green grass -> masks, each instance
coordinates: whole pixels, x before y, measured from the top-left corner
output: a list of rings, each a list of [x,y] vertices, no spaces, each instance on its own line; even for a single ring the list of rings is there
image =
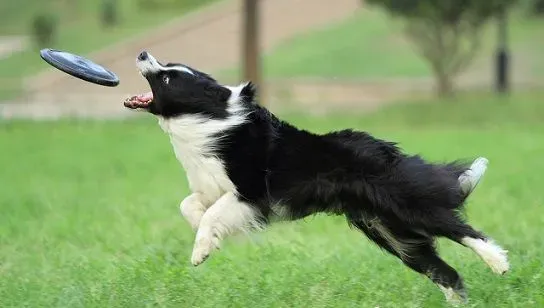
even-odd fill
[[[338,77],[384,77],[395,75],[415,77],[428,75],[429,71],[425,62],[403,41],[399,39],[400,25],[394,22],[383,12],[376,10],[364,10],[353,17],[332,27],[310,32],[291,39],[280,46],[267,56],[264,68],[266,74],[273,76],[291,76],[295,75]]]
[[[331,26],[301,34],[287,40],[271,51],[265,54],[263,65],[263,73],[270,77],[298,77],[319,76],[332,78],[337,77],[368,77],[373,78],[395,76],[418,77],[429,75],[429,70],[426,64],[413,49],[399,37],[401,30],[399,23],[391,20],[386,14],[378,10],[369,10],[365,9],[346,20]],[[238,73],[237,69],[225,72],[226,75]]]
[[[251,235],[249,239],[239,236],[227,240],[223,248],[197,269],[189,264],[194,234],[179,214],[178,203],[188,192],[182,169],[175,160],[167,138],[150,116],[135,120],[114,122],[87,121],[37,122],[0,122],[0,210],[0,307],[11,307],[315,307],[445,307],[441,292],[426,279],[402,266],[399,261],[381,252],[355,231],[348,229],[343,218],[319,216],[298,222],[273,226],[267,231]],[[320,132],[348,127],[368,130],[380,137],[396,140],[409,152],[418,152],[435,161],[482,155],[490,158],[490,170],[468,204],[468,215],[472,224],[489,234],[510,251],[512,271],[504,277],[496,276],[469,250],[445,241],[440,242],[441,254],[464,276],[471,300],[470,307],[540,307],[544,305],[544,283],[543,274],[544,246],[541,227],[544,223],[543,196],[537,192],[543,187],[544,154],[544,107],[540,102],[543,93],[516,95],[509,100],[496,100],[485,96],[465,97],[463,103],[393,106],[370,116],[347,116],[307,117],[292,114],[285,117],[303,127]]]
[[[287,40],[272,50],[266,53],[263,59],[263,73],[268,77],[305,77],[354,78],[423,77],[431,76],[430,67],[417,51],[412,43],[404,36],[402,20],[393,18],[379,9],[371,8],[361,10],[348,19],[331,26],[301,34]],[[543,77],[544,63],[541,56],[544,51],[544,43],[541,39],[544,35],[544,20],[529,18],[522,13],[515,11],[509,21],[509,32],[510,48],[514,55],[514,69],[520,70],[523,75],[532,74]],[[496,45],[496,23],[492,22],[486,27],[481,39],[482,46],[469,71],[479,74],[491,72]],[[223,72],[227,77],[239,75],[239,70],[237,68]]]
[[[11,25],[4,31],[11,32],[18,31],[22,34],[29,33],[32,18],[37,11],[54,11],[59,17],[58,35],[54,43],[49,47],[84,55],[91,52],[149,30],[155,26],[165,23],[200,6],[218,0],[182,0],[174,8],[151,10],[143,9],[137,6],[136,1],[128,0],[118,0],[120,21],[118,25],[110,29],[104,28],[100,22],[100,9],[102,1],[95,0],[91,1],[76,0],[74,8],[61,1],[46,4],[44,0],[23,0],[25,6],[15,1],[10,1],[5,4],[11,6],[0,14],[4,19],[0,24]],[[38,48],[31,44],[29,49],[15,54],[0,61],[0,80],[12,80],[10,84],[0,83],[0,94],[5,99],[7,95],[14,96],[19,94],[22,86],[22,79],[32,73],[45,69],[49,67],[39,56]]]

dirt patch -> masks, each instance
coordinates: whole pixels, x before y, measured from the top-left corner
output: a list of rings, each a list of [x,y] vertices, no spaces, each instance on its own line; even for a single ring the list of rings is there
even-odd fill
[[[28,44],[28,38],[24,36],[0,36],[0,60],[6,58],[12,54],[23,50],[27,48]]]
[[[65,101],[77,96],[86,97],[100,91],[106,97],[118,97],[115,101],[122,100],[127,94],[140,92],[148,86],[135,70],[134,59],[141,50],[147,50],[160,59],[167,61],[180,61],[207,72],[214,72],[237,64],[241,54],[242,0],[228,0],[219,2],[139,37],[88,56],[93,60],[118,74],[121,81],[119,86],[111,89],[99,88],[92,84],[86,83],[52,69],[35,78],[29,79],[27,83],[29,91],[25,97],[25,101]],[[261,32],[261,49],[265,52],[276,46],[281,42],[298,34],[341,21],[350,16],[360,7],[360,0],[336,0],[332,6],[330,0],[260,0]],[[300,18],[303,11],[304,17]]]

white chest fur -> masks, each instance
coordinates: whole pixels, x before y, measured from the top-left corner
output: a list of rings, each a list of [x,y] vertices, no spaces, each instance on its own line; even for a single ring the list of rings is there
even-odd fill
[[[169,135],[176,157],[183,167],[186,173],[191,191],[201,193],[212,203],[227,192],[236,192],[236,187],[228,176],[223,161],[213,154],[213,147],[217,144],[219,136],[215,136],[226,129],[236,125],[235,119],[213,120],[197,115],[185,115],[177,118],[169,119],[160,118],[159,123],[162,129]]]

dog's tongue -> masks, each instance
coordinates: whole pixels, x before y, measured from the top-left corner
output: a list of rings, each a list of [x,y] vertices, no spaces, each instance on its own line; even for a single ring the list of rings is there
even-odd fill
[[[152,92],[148,92],[148,93],[141,94],[136,97],[140,102],[148,102],[153,100],[153,94]]]
[[[124,106],[128,108],[134,109],[141,108],[145,108],[149,106],[153,100],[153,93],[151,92],[150,92],[138,95],[127,98],[124,102]]]

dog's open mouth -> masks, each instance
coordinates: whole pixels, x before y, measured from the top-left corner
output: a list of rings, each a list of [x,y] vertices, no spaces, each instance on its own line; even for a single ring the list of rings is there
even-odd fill
[[[138,95],[127,98],[124,102],[124,106],[131,109],[146,108],[153,102],[153,93],[151,92],[150,92]]]

